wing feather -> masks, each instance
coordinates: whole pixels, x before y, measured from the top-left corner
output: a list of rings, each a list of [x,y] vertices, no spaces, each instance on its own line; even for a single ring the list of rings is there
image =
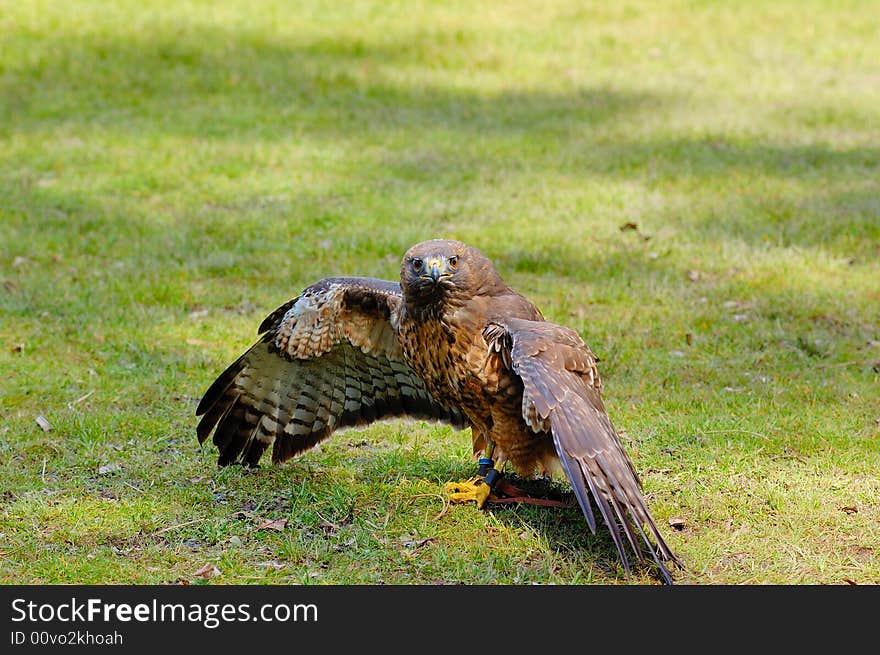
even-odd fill
[[[575,331],[547,322],[511,318],[495,320],[482,332],[490,348],[502,352],[502,357],[523,382],[523,417],[532,428],[548,426],[560,461],[590,528],[594,533],[597,528],[592,506],[596,505],[609,530],[625,570],[631,571],[624,540],[628,542],[637,559],[643,559],[642,544],[649,550],[665,581],[672,582],[665,563],[681,564],[666,543],[647,507],[638,476],[606,412],[600,393],[601,385],[593,354]],[[646,526],[654,542],[648,537],[642,526]]]
[[[227,465],[238,461],[255,467],[266,450],[272,446],[272,462],[282,462],[320,442],[336,430],[401,416],[446,422],[461,428],[467,423],[460,410],[442,404],[433,399],[405,361],[392,324],[402,296],[396,283],[368,278],[327,278],[314,284],[270,314],[260,326],[261,339],[222,372],[208,388],[195,413],[202,417],[195,431],[201,444],[213,433],[213,441],[219,451],[218,464]]]

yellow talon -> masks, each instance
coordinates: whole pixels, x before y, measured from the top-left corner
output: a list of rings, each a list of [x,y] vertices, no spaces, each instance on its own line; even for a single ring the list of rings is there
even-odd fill
[[[489,497],[491,492],[490,486],[486,484],[482,477],[474,477],[466,481],[445,483],[444,488],[450,502],[459,502],[476,501],[478,508],[482,508]]]

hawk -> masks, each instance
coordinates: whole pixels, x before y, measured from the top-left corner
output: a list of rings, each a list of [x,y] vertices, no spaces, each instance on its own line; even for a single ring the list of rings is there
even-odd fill
[[[596,533],[595,505],[611,535],[627,576],[631,568],[626,543],[639,561],[647,548],[664,582],[673,582],[666,564],[681,565],[663,538],[647,506],[637,472],[605,410],[595,356],[575,331],[545,320],[534,304],[505,284],[490,260],[477,249],[453,240],[431,240],[412,246],[402,259],[399,283],[364,277],[334,277],[320,280],[270,314],[259,327],[260,340],[230,365],[210,386],[196,409],[198,442],[203,443],[212,432],[221,466],[237,462],[254,467],[271,445],[273,463],[280,463],[312,447],[340,429],[400,416],[444,422],[460,429],[469,427],[480,470],[470,480],[445,485],[451,501],[475,501],[481,508],[499,484],[506,463],[523,477],[562,472],[567,477],[591,532]]]

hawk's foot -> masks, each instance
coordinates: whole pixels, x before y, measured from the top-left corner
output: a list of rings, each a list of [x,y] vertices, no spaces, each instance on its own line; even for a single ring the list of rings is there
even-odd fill
[[[492,460],[487,458],[481,458],[478,475],[465,481],[447,483],[444,487],[450,502],[466,502],[472,500],[476,501],[478,508],[482,508],[489,498],[502,477],[500,471],[494,468]]]
[[[488,499],[491,493],[491,488],[482,477],[477,476],[465,481],[445,483],[444,488],[450,502],[461,502],[476,501],[478,508],[482,508]]]

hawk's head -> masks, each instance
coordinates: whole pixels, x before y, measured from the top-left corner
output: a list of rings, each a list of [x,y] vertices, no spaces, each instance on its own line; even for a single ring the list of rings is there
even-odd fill
[[[435,239],[416,244],[407,251],[401,264],[401,287],[405,300],[410,306],[425,308],[433,306],[438,307],[450,302],[454,304],[456,299],[465,300],[488,288],[502,283],[489,259],[478,250],[458,241]]]

